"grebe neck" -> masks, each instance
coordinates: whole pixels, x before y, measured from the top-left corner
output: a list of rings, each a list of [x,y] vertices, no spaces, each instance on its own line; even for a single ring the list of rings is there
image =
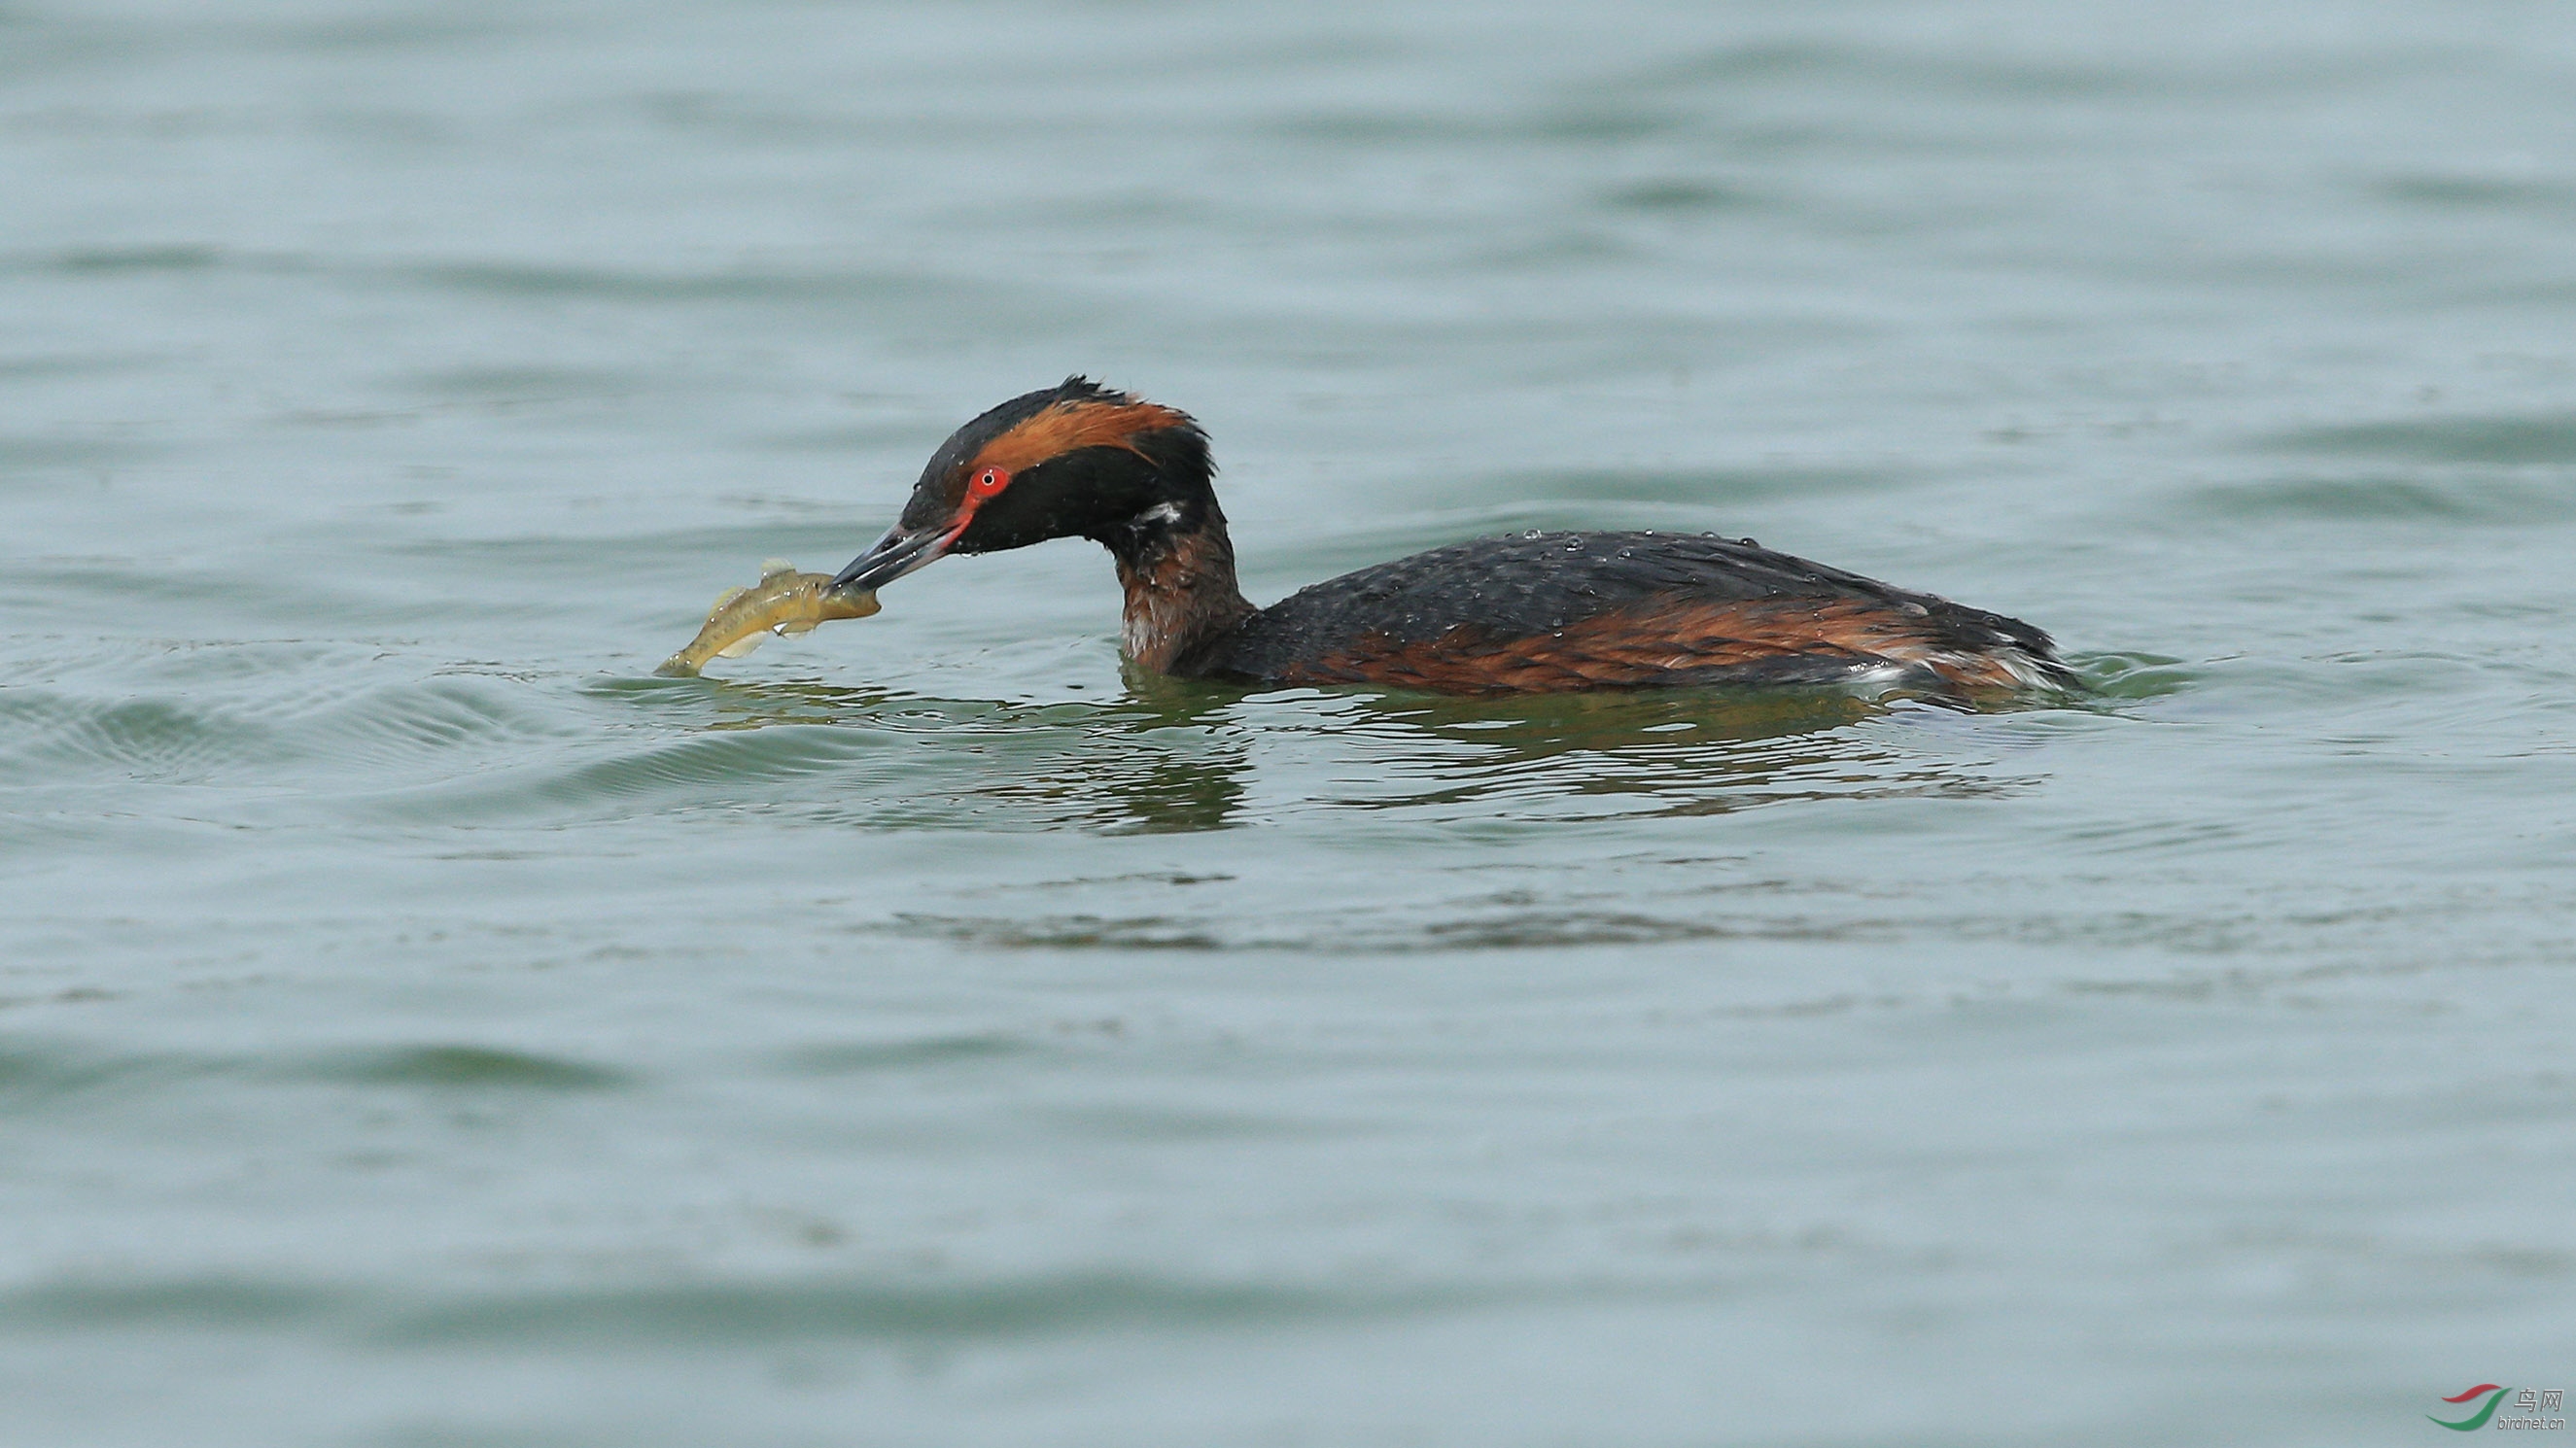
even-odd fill
[[[1211,493],[1181,502],[1160,502],[1099,539],[1111,550],[1124,591],[1123,636],[1126,652],[1138,664],[1159,673],[1172,673],[1197,651],[1257,611],[1239,592],[1235,559],[1225,520]]]

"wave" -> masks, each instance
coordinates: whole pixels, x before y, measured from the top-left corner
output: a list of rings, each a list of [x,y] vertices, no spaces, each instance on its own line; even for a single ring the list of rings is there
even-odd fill
[[[386,1286],[305,1283],[219,1275],[150,1280],[65,1279],[0,1291],[0,1332],[195,1327],[316,1330],[397,1350],[490,1344],[750,1346],[846,1339],[910,1342],[1088,1334],[1119,1327],[1186,1331],[1324,1320],[1377,1319],[1449,1312],[1503,1302],[1566,1296],[1565,1289],[1383,1284],[1297,1284],[1218,1280],[1136,1270],[1103,1269],[973,1281],[710,1281],[548,1291],[435,1294]]]

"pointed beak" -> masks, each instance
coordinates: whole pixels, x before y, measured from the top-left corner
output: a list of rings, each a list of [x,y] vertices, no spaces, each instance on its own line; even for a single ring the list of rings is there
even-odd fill
[[[956,532],[936,529],[908,530],[898,525],[836,575],[830,586],[835,591],[846,589],[875,590],[942,557]]]

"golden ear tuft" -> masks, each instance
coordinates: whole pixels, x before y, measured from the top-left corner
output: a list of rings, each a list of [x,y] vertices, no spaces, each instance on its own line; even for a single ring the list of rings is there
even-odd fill
[[[1011,474],[1085,448],[1116,447],[1138,452],[1135,439],[1143,434],[1186,425],[1189,419],[1179,412],[1152,403],[1123,399],[1116,401],[1069,400],[1049,406],[988,443],[966,464],[969,474],[991,466]]]

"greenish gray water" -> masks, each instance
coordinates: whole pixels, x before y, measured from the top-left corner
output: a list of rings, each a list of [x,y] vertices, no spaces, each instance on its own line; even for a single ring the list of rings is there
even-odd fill
[[[2559,1384],[2576,1324],[2569,993],[2576,911],[2576,585],[2576,25],[2561,6],[1215,5],[717,6],[0,5],[0,1429],[24,1444],[2318,1443],[2420,1441],[2439,1398],[2472,1383]],[[1085,544],[943,564],[886,592],[886,609],[685,682],[645,675],[765,555],[835,567],[884,527],[931,446],[975,410],[1078,369],[1195,412],[1212,430],[1254,597],[1431,544],[1532,525],[1713,528],[2041,622],[2101,688],[2087,705],[2005,713],[1679,696],[1480,703],[1123,680],[1107,562]]]

